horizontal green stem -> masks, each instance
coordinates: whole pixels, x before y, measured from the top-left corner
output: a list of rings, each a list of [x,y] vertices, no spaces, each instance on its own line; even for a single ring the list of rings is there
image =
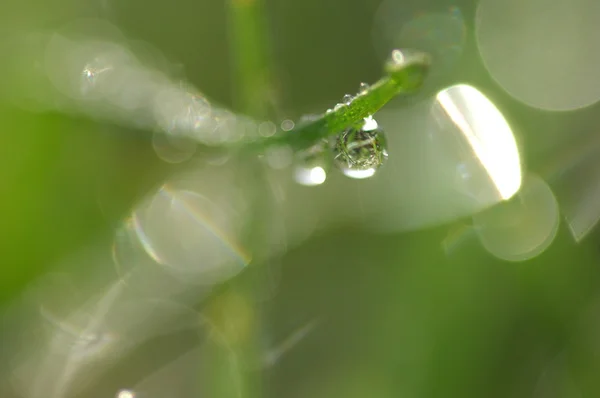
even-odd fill
[[[302,149],[310,146],[319,140],[338,133],[348,128],[361,123],[364,118],[372,115],[397,95],[412,93],[420,87],[426,75],[429,65],[429,58],[426,54],[420,53],[407,54],[396,49],[392,54],[391,60],[386,64],[385,70],[387,74],[369,88],[358,94],[346,103],[338,104],[335,108],[313,118],[309,121],[298,123],[292,131],[280,131],[271,137],[260,139],[250,143],[251,147],[259,149],[274,145],[289,145],[296,149]]]

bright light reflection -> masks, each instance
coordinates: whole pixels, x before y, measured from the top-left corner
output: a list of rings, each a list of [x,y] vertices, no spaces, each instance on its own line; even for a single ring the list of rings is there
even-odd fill
[[[376,172],[376,169],[374,168],[363,170],[355,170],[347,168],[342,170],[343,174],[347,176],[348,177],[355,179],[364,179],[372,177]]]
[[[316,186],[321,184],[325,182],[327,176],[325,170],[321,167],[315,167],[313,168],[298,168],[296,171],[296,178],[297,182],[303,185],[310,186]]]
[[[461,84],[443,90],[437,96],[437,101],[442,107],[448,116],[459,129],[467,140],[473,151],[495,185],[502,199],[507,200],[517,193],[521,185],[521,170],[519,153],[515,139],[508,124],[500,112],[483,94],[473,87]]]
[[[121,390],[117,393],[116,398],[135,398],[135,393],[130,390]]]
[[[362,127],[363,130],[367,131],[371,131],[375,130],[379,127],[377,121],[370,116],[364,119],[364,123]]]

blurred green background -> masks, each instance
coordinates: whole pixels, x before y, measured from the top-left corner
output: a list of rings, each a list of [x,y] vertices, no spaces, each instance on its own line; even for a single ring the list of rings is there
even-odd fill
[[[600,347],[599,278],[597,232],[576,245],[564,222],[550,248],[530,261],[511,263],[494,258],[474,239],[466,239],[448,254],[441,244],[451,232],[469,220],[414,231],[376,235],[352,223],[325,229],[282,255],[278,263],[282,275],[275,296],[261,305],[265,331],[283,337],[316,317],[323,322],[271,369],[248,376],[265,379],[259,397],[599,397]],[[0,305],[7,308],[35,278],[52,271],[63,258],[93,242],[109,242],[117,226],[139,198],[181,167],[164,164],[155,155],[148,132],[54,112],[28,112],[12,101],[28,77],[4,75],[0,80],[4,100],[0,104],[1,235]],[[4,37],[37,29],[57,29],[78,17],[109,19],[128,39],[148,43],[164,55],[164,62],[176,76],[185,77],[215,103],[235,109],[233,71],[226,3],[220,0],[127,1],[11,0],[0,3],[0,31]],[[380,0],[284,0],[266,2],[269,38],[284,117],[297,120],[302,114],[323,112],[348,92],[355,92],[360,81],[375,81],[381,74],[382,59],[375,46],[373,31]],[[476,85],[502,110],[518,137],[525,166],[545,178],[559,200],[573,193],[561,178],[568,172],[575,179],[580,171],[560,166],[565,154],[593,139],[598,119],[596,106],[564,114],[531,108],[513,99],[489,76],[479,55],[473,34],[476,1],[456,1],[465,22],[466,40],[455,63],[435,76],[430,91],[459,82]],[[114,372],[80,396],[111,396],[120,379]],[[448,2],[397,1],[411,14],[448,7]],[[132,378],[143,376],[131,370],[143,360],[128,358]],[[240,285],[253,276],[251,268],[238,276]],[[410,101],[401,100],[389,107],[410,107]],[[10,325],[4,325],[3,336],[13,332]],[[235,291],[237,280],[226,289]]]

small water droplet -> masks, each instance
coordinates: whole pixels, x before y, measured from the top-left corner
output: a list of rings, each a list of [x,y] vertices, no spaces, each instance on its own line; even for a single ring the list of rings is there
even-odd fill
[[[320,142],[305,150],[297,152],[295,158],[295,171],[294,175],[296,182],[302,185],[309,186],[316,186],[325,182],[327,173],[330,168],[331,163],[326,141],[320,141]]]
[[[363,126],[359,129],[355,128],[349,128],[338,135],[333,148],[335,164],[346,176],[357,179],[361,179],[368,178],[374,175],[380,166],[384,163],[388,156],[386,146],[386,142],[384,132],[373,118],[370,117],[365,119]]]
[[[395,81],[401,84],[405,90],[415,90],[421,87],[429,70],[431,59],[429,55],[422,52],[411,50],[399,50],[397,49],[392,51],[391,55],[385,66],[386,73]]]
[[[348,104],[353,100],[353,96],[349,94],[345,94],[342,100],[343,103]]]
[[[341,109],[345,106],[347,105],[343,103],[338,103],[338,105],[337,103],[333,109],[335,111],[337,111]]]
[[[326,114],[329,114],[333,112],[333,109],[329,108],[331,109],[328,109],[326,110]]]
[[[366,83],[365,82],[361,82],[359,88],[359,94],[365,94],[368,90],[370,86]]]

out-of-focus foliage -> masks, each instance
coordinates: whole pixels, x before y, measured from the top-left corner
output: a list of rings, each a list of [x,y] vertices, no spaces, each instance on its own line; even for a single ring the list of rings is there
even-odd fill
[[[509,34],[501,27],[516,18],[527,35],[527,16],[547,6],[530,0],[523,12],[515,2],[502,13],[493,12],[492,1],[314,0],[264,2],[281,119],[297,120],[303,114],[320,113],[340,102],[342,93],[356,93],[360,81],[374,81],[381,75],[381,55],[396,46],[414,45],[433,54],[434,72],[422,95],[395,100],[379,116],[392,144],[391,164],[378,180],[349,181],[334,173],[321,188],[297,186],[287,168],[286,155],[265,153],[262,159],[226,156],[201,149],[185,164],[168,164],[156,156],[152,131],[89,119],[83,111],[64,113],[60,103],[41,108],[22,93],[48,93],[26,70],[9,69],[13,55],[28,54],[32,47],[15,48],[13,38],[23,34],[59,31],[80,18],[107,20],[119,30],[110,39],[125,42],[142,64],[193,84],[213,103],[241,111],[231,95],[236,92],[228,12],[224,0],[0,1],[0,49],[11,55],[0,68],[0,174],[3,178],[0,200],[0,305],[3,322],[0,331],[0,397],[126,397],[129,390],[141,397],[209,395],[268,397],[598,397],[599,257],[595,225],[597,210],[597,109],[592,82],[580,81],[581,74],[565,72],[571,79],[569,98],[554,98],[552,68],[534,64],[550,87],[541,99],[535,89],[540,80],[517,81],[527,56],[507,54],[500,44]],[[427,97],[458,82],[476,86],[499,108],[516,136],[528,184],[512,201],[480,213],[469,187],[437,174],[445,169],[454,179],[473,169],[447,167],[464,155],[437,102],[427,103]],[[535,60],[549,59],[553,48],[575,48],[562,66],[591,68],[596,60],[586,51],[595,24],[587,2],[559,3],[574,15],[590,15],[580,34],[555,43],[551,34],[514,39],[535,51]],[[234,258],[237,268],[197,268],[195,257],[221,265]],[[502,194],[484,192],[486,207]],[[93,37],[99,24],[80,25]],[[528,261],[507,262],[508,251]],[[434,158],[448,148],[457,149],[446,158]],[[283,166],[266,174],[264,164]],[[564,24],[576,29],[572,16]],[[433,114],[432,125],[422,122]]]

